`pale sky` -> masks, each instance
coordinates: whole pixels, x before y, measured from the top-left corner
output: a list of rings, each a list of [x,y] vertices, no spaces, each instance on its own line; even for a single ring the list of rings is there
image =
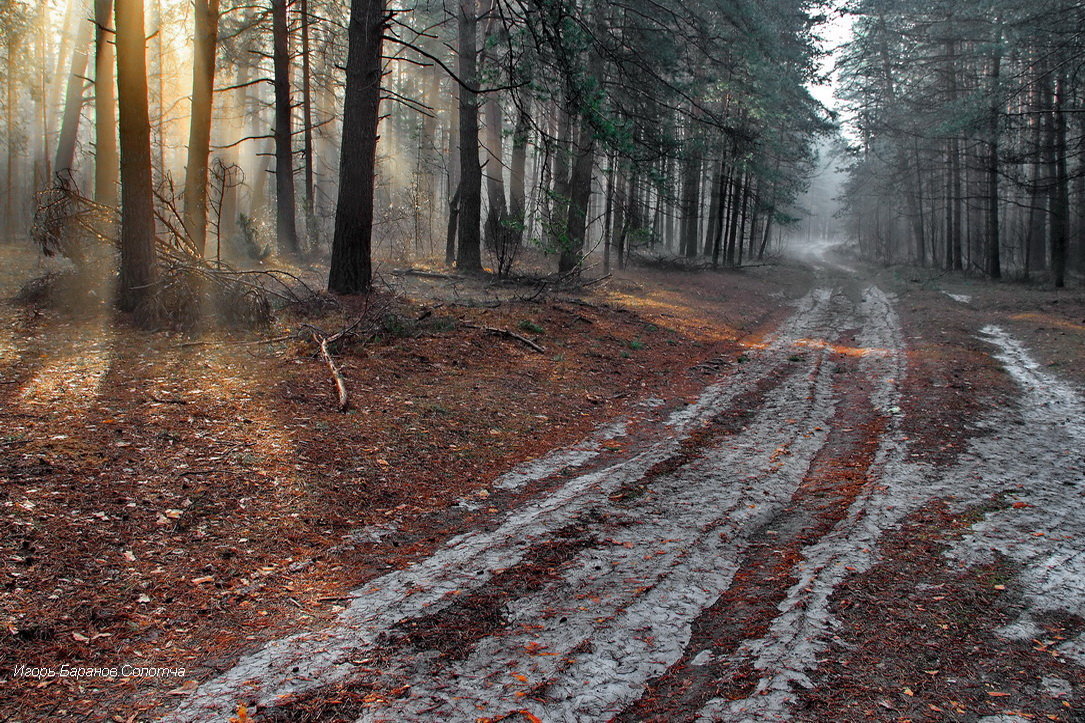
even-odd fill
[[[830,10],[829,21],[819,29],[818,33],[823,39],[822,48],[830,52],[821,62],[821,73],[831,73],[836,62],[837,48],[851,37],[852,16],[842,16],[837,12]],[[832,98],[836,82],[835,73],[832,73],[832,81],[830,85],[815,86],[811,87],[811,94],[828,108],[832,109],[836,108],[836,101]],[[842,4],[838,1],[833,3],[834,8]]]

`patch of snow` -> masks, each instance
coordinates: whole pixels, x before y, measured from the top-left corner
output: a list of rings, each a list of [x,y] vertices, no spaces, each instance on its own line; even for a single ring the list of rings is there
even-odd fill
[[[1061,611],[1085,617],[1085,517],[1079,513],[1085,500],[1085,469],[1080,456],[1085,444],[1085,401],[1075,388],[1042,368],[1021,343],[997,326],[988,326],[980,331],[997,349],[996,356],[1021,388],[1020,406],[991,428],[993,433],[975,444],[975,454],[986,467],[978,471],[993,484],[993,492],[1007,491],[1007,507],[991,513],[952,549],[951,555],[965,562],[986,562],[995,551],[1022,567],[1021,581],[1032,612]],[[1027,627],[1032,617],[1021,620]]]
[[[970,295],[958,294],[953,293],[943,290],[943,293],[955,301],[962,304],[969,304],[973,298]]]
[[[520,465],[497,479],[493,486],[498,489],[511,490],[520,488],[529,483],[544,479],[567,469],[581,467],[599,455],[607,442],[627,435],[628,420],[622,419],[602,426],[591,435],[579,443],[568,448],[554,451],[539,458]]]
[[[1045,694],[1058,698],[1070,697],[1073,692],[1073,686],[1068,680],[1058,677],[1052,676],[1048,676],[1041,679],[1041,687]]]
[[[716,660],[716,656],[712,654],[712,652],[708,650],[703,650],[690,660],[690,665],[694,667],[698,667],[706,665]]]

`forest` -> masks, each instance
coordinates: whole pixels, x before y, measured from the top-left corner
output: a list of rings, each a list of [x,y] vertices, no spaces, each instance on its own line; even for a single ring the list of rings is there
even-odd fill
[[[38,245],[82,262],[89,247],[117,240],[120,307],[132,311],[169,285],[170,258],[220,268],[265,257],[324,258],[331,292],[353,294],[371,287],[374,259],[442,258],[460,270],[512,274],[526,249],[560,274],[578,275],[586,266],[621,267],[630,254],[659,247],[683,258],[707,258],[714,267],[762,257],[795,213],[791,206],[810,172],[815,135],[830,129],[829,113],[810,97],[807,85],[817,81],[817,3],[764,0],[755,3],[693,2],[665,6],[653,1],[379,2],[272,1],[266,6],[240,2],[29,2],[10,0],[3,9],[5,193],[3,227],[9,240],[30,234]]]
[[[844,194],[848,232],[871,258],[890,263],[911,263],[990,277],[1039,278],[1063,287],[1071,270],[1085,271],[1085,116],[1083,112],[1083,7],[1073,2],[906,2],[854,2],[854,36],[841,52],[839,97],[853,125],[854,145],[849,177]]]
[[[0,720],[204,723],[665,721],[1077,721],[1085,707],[1085,26],[1085,3],[1062,0],[0,0],[0,671]]]

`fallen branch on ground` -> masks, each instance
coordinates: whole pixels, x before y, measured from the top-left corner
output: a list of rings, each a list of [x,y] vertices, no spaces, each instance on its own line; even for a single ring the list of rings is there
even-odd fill
[[[409,268],[405,269],[392,269],[389,273],[393,275],[404,276],[413,276],[423,278],[427,278],[451,280],[464,280],[463,276],[454,275],[427,271],[418,269]]]
[[[349,404],[349,398],[345,380],[340,370],[331,355],[328,348],[329,341],[335,337],[319,337],[314,333],[313,338],[320,346],[321,354],[331,373],[335,382],[338,393],[338,410],[344,413],[347,409]],[[341,334],[335,336],[338,338]]]
[[[288,334],[272,338],[241,342],[230,342],[235,346],[242,346],[272,344],[297,338],[295,334]],[[209,340],[211,341],[195,341],[178,344],[176,348],[217,345],[223,343],[222,341]]]
[[[546,353],[546,349],[537,343],[528,338],[509,330],[467,323],[463,323],[464,327],[482,330],[486,333],[510,338],[520,342],[526,345],[538,353]]]

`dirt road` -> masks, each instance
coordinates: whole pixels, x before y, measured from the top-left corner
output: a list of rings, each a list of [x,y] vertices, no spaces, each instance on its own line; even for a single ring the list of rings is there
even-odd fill
[[[372,580],[352,594],[333,626],[275,641],[204,684],[167,718],[172,721],[225,720],[242,703],[255,704],[265,720],[459,721],[746,720],[1073,720],[1085,689],[1085,516],[1080,511],[1085,482],[1085,408],[1079,390],[1039,365],[1023,343],[1000,325],[974,328],[971,338],[1009,374],[1012,403],[914,412],[926,387],[907,355],[922,329],[905,328],[895,294],[854,279],[849,269],[822,267],[817,286],[768,340],[726,364],[694,404],[675,408],[652,398],[573,448],[552,453],[497,480],[494,494],[549,480],[547,490],[484,529],[468,529],[424,560]],[[937,455],[915,446],[937,419],[945,445]]]

